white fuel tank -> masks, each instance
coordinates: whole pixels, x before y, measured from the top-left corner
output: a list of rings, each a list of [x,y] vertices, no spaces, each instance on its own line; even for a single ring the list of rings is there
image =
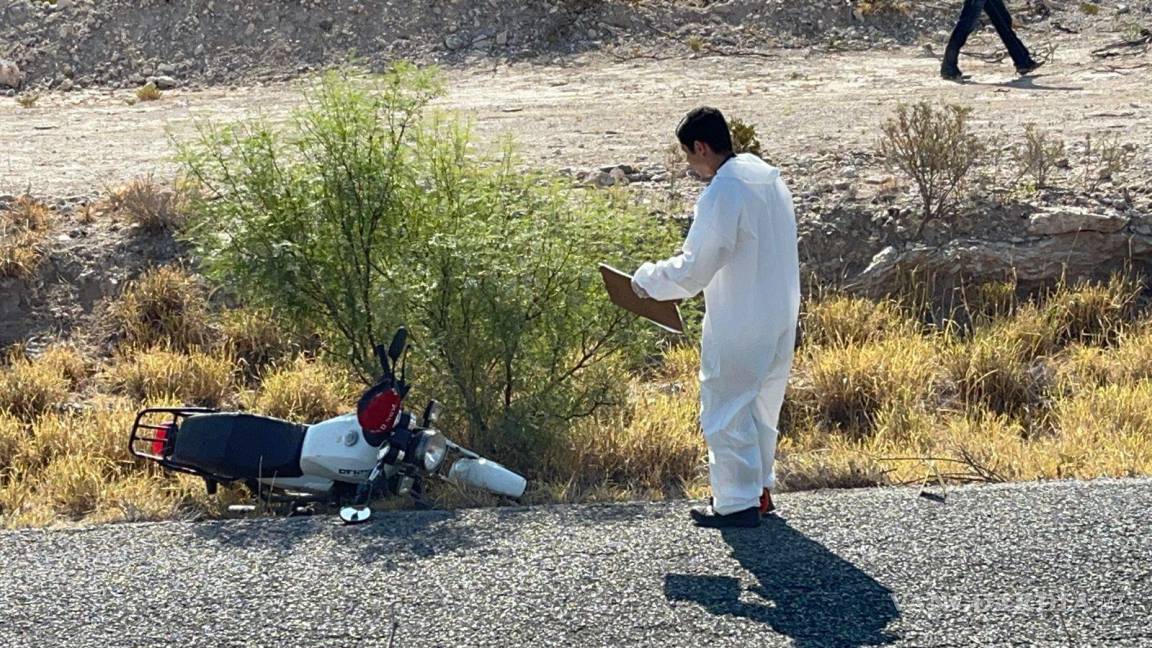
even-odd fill
[[[305,475],[338,481],[359,483],[365,481],[376,463],[377,449],[366,442],[355,414],[351,413],[314,424],[308,428],[303,444],[300,465]]]

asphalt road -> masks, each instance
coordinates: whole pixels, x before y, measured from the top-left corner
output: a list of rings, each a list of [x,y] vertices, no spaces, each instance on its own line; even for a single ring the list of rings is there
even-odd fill
[[[114,525],[78,530],[0,532],[0,646],[355,646],[516,646],[1009,646],[1152,646],[1152,479],[1012,485],[952,489],[943,504],[904,488],[780,495],[782,517],[759,529],[718,532],[688,526],[683,503],[377,514],[370,526],[348,527],[326,518]]]

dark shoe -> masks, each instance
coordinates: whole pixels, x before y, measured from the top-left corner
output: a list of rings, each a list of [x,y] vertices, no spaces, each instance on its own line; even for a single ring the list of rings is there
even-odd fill
[[[1021,76],[1027,76],[1043,65],[1042,62],[1033,61],[1022,66],[1017,66],[1016,69],[1017,74]]]
[[[760,499],[759,512],[762,516],[770,514],[775,511],[775,507],[771,497],[769,489],[764,488]]]
[[[947,80],[957,82],[962,82],[968,79],[969,75],[963,74],[958,67],[952,66],[944,65],[941,67],[940,74],[941,78]]]
[[[726,515],[717,514],[712,507],[702,509],[693,509],[690,513],[690,517],[697,526],[709,528],[752,528],[757,527],[761,524],[760,513],[756,506]]]

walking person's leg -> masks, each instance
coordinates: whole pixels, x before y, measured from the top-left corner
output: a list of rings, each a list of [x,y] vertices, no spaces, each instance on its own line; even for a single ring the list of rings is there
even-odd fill
[[[1039,65],[1032,58],[1027,48],[1016,34],[1012,25],[1012,19],[1003,0],[986,0],[985,10],[998,34],[1008,51],[1016,68],[1022,75],[1035,70]]]
[[[986,0],[965,0],[956,24],[952,32],[945,50],[940,72],[942,78],[953,80],[962,80],[964,77],[959,68],[958,61],[960,52],[977,23],[980,15],[984,10]]]

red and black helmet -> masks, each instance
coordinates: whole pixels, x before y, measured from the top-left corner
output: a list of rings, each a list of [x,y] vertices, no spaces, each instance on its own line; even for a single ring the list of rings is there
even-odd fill
[[[401,412],[402,397],[394,381],[390,379],[386,379],[366,390],[357,403],[357,417],[366,439],[370,443],[374,445],[380,445],[392,430]]]

